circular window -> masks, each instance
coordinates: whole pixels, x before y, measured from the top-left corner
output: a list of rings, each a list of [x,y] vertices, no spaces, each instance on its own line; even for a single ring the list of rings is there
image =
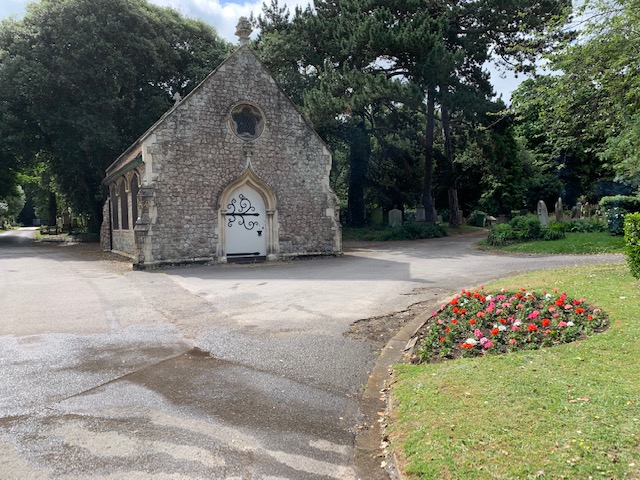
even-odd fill
[[[230,125],[235,135],[244,140],[253,140],[258,138],[262,133],[264,129],[264,121],[262,113],[254,106],[247,104],[239,104],[232,109],[230,116]]]

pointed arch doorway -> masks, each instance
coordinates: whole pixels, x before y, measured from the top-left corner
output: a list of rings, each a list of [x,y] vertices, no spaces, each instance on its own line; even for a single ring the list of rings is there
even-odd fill
[[[276,253],[276,245],[275,198],[269,186],[257,176],[250,166],[241,177],[226,188],[221,197],[220,222],[222,233],[222,243],[219,257],[221,261],[234,262],[245,262],[270,260],[274,258]]]

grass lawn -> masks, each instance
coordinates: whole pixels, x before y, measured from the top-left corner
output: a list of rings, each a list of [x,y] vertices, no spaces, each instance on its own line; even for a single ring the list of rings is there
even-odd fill
[[[576,298],[584,297],[609,313],[613,325],[606,331],[582,341],[546,349],[479,358],[463,359],[424,365],[401,365],[396,367],[389,431],[392,444],[409,479],[526,479],[530,478],[575,479],[640,479],[640,283],[631,277],[625,264],[616,264],[542,271],[511,278],[492,284],[486,288],[515,290],[523,286],[529,290],[559,289]]]
[[[548,241],[532,241],[515,244],[503,247],[495,247],[487,245],[486,242],[481,243],[482,248],[488,250],[499,250],[516,253],[564,254],[587,254],[610,253],[624,253],[625,242],[623,236],[613,236],[607,232],[601,232],[579,233],[567,232],[564,239]]]

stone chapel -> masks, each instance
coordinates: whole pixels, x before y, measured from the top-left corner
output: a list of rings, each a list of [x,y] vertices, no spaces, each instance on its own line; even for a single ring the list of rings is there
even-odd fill
[[[109,189],[101,232],[103,249],[130,256],[138,268],[170,263],[278,260],[299,256],[332,255],[341,253],[341,232],[338,202],[329,182],[332,157],[327,147],[275,81],[248,44],[251,29],[248,20],[241,18],[236,33],[240,39],[240,46],[198,86],[169,110],[107,169],[104,183]]]

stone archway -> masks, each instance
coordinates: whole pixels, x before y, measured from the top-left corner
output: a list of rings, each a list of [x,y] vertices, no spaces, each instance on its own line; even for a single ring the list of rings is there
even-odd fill
[[[240,177],[225,188],[220,197],[218,257],[220,262],[226,262],[236,260],[273,260],[277,258],[278,248],[278,242],[276,212],[276,199],[271,189],[255,172],[250,164]]]

